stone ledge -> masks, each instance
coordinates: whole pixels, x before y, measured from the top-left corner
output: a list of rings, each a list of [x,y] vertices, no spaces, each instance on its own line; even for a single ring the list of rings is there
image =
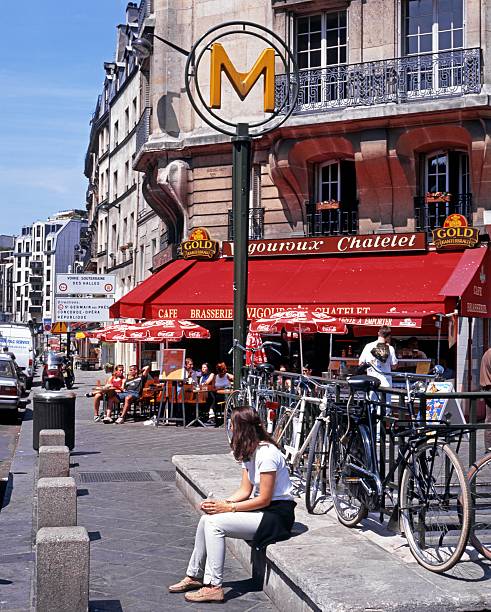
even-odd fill
[[[415,562],[401,537],[392,535],[380,528],[375,532],[376,525],[372,518],[360,528],[350,530],[340,525],[332,514],[321,516],[308,515],[302,501],[297,500],[295,536],[288,541],[269,546],[262,558],[253,555],[253,573],[264,576],[264,591],[278,608],[292,612],[312,610],[339,612],[354,612],[387,610],[404,612],[479,611],[491,608],[491,581],[485,579],[489,571],[487,565],[476,563],[462,563],[457,565],[450,576],[440,576],[427,571]],[[195,508],[212,490],[216,497],[225,497],[238,487],[240,480],[240,468],[229,455],[216,455],[200,456],[173,456],[173,462],[176,467],[176,485]],[[227,547],[246,568],[251,568],[251,548],[246,542],[228,538]]]

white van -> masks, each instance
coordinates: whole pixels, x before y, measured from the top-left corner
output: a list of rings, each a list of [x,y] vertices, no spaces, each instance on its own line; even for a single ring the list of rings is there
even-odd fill
[[[31,389],[34,372],[34,359],[35,355],[34,346],[34,340],[31,329],[28,325],[19,323],[0,323],[0,352],[3,351],[3,347],[7,346],[10,352],[14,354],[19,367],[24,368],[24,372],[27,378],[27,388]]]

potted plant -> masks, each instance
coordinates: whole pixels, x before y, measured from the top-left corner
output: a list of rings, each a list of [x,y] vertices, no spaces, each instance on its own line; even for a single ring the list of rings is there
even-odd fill
[[[341,204],[338,200],[332,199],[330,200],[318,202],[316,204],[316,211],[319,212],[326,210],[337,210],[339,209]]]
[[[433,203],[443,203],[451,201],[451,194],[448,192],[427,192],[425,196],[425,200],[426,204]]]

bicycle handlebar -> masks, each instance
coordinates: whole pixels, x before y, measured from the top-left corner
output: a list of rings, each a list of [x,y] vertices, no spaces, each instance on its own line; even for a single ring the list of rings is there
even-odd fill
[[[249,349],[253,354],[256,352],[268,346],[275,352],[280,355],[282,354],[275,348],[276,346],[280,347],[281,343],[271,341],[267,341],[263,342],[260,346],[247,348],[243,346],[235,339],[232,348],[228,351],[228,355],[232,353],[236,347],[245,352]]]

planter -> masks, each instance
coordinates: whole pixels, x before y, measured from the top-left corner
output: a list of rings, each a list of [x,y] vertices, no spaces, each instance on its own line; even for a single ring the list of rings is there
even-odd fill
[[[432,193],[427,193],[425,196],[425,204],[436,203],[446,203],[450,202],[451,198],[451,194],[447,192],[436,192]]]
[[[326,201],[318,202],[316,204],[316,211],[319,212],[327,210],[339,210],[340,208],[340,202],[336,200],[328,200],[330,201]]]

